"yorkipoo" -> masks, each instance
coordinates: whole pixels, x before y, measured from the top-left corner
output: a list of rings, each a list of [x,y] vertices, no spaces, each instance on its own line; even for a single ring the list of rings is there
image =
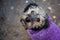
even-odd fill
[[[47,13],[41,8],[43,7],[40,7],[36,4],[34,3],[30,3],[32,4],[27,5],[23,12],[25,13],[21,16],[21,20],[20,20],[23,25],[25,28],[26,29],[31,29],[37,31],[37,30],[41,30],[48,27],[49,26],[48,17]]]

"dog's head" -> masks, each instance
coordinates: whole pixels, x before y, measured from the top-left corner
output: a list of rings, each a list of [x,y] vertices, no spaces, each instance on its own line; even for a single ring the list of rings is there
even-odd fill
[[[41,6],[40,8],[37,4],[33,3],[31,4],[29,4],[24,10],[24,15],[21,16],[21,20],[20,20],[23,25],[26,29],[39,30],[44,29],[42,28],[47,28],[49,24],[48,20],[48,16],[44,10],[43,10]]]

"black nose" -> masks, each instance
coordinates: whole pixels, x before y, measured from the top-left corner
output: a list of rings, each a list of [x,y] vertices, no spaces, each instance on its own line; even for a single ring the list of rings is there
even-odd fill
[[[28,16],[25,20],[27,22],[31,22],[31,20]]]

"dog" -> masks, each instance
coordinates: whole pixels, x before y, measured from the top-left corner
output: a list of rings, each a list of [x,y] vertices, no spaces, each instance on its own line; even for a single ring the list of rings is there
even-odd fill
[[[21,16],[21,21],[26,28],[26,29],[39,30],[44,29],[42,28],[47,28],[49,24],[48,19],[47,21],[48,15],[44,12],[46,11],[42,11],[44,10],[40,7],[38,7],[38,4],[37,6],[34,2],[33,4],[29,4],[25,9],[24,11],[24,15]]]
[[[23,12],[25,13],[21,16],[21,20],[20,21],[22,24],[27,31],[30,36],[32,40],[60,40],[60,38],[59,37],[60,37],[60,30],[58,27],[53,21],[51,21],[52,19],[47,15],[47,13],[44,11],[44,9],[36,4],[36,3],[30,3],[29,5],[27,5]],[[49,20],[50,20],[50,21]],[[56,29],[56,30],[55,30]],[[59,36],[58,36],[59,35]]]

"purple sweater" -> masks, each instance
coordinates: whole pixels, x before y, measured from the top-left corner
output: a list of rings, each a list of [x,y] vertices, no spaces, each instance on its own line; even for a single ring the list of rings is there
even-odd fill
[[[38,32],[39,31],[27,30],[27,31],[32,40],[60,40],[60,28],[58,28],[58,27],[53,21],[51,17],[48,18],[50,26],[46,29],[42,29],[42,30]]]

